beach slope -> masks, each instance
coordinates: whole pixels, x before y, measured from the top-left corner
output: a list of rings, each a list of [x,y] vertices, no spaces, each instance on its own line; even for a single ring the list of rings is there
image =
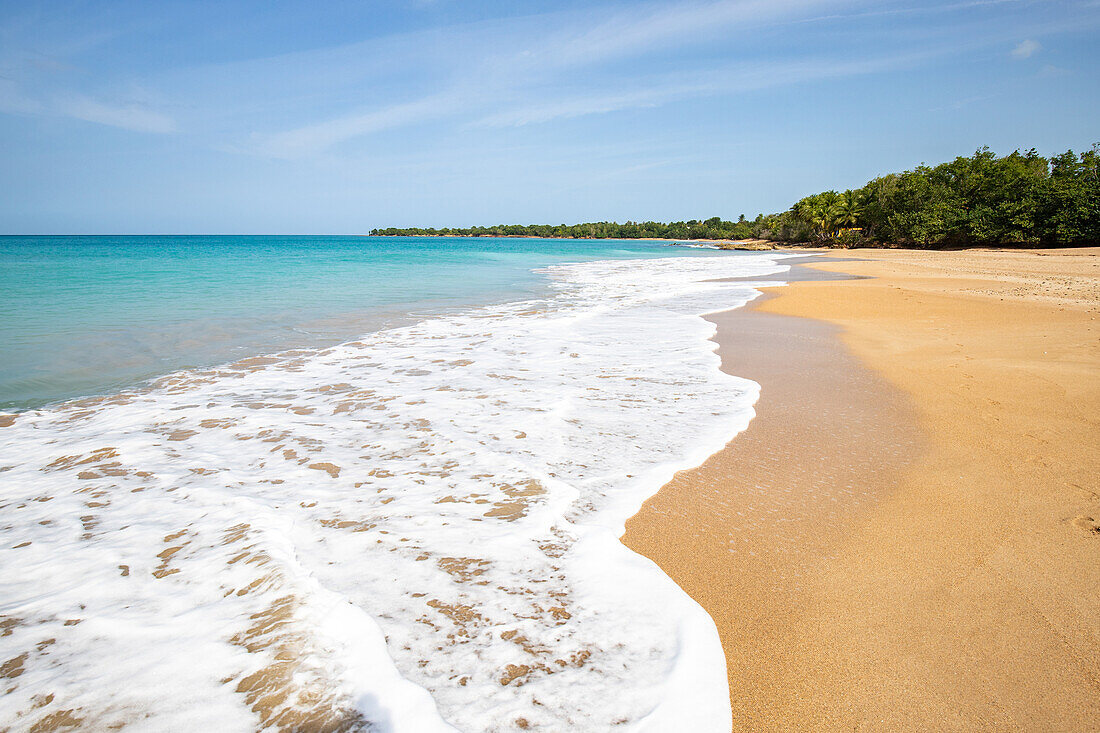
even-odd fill
[[[653,559],[712,614],[724,641],[736,729],[971,729],[1090,730],[1100,721],[1100,426],[1100,352],[1096,319],[1100,309],[1100,250],[923,252],[875,250],[844,253],[858,261],[817,262],[809,266],[870,279],[793,283],[749,310],[716,316],[723,368],[762,383],[762,396],[750,428],[698,469],[680,473],[627,524],[625,543]]]

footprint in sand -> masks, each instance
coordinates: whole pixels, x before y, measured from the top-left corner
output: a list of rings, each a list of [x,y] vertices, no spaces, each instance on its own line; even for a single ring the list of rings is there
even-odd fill
[[[1074,525],[1094,535],[1100,536],[1100,523],[1092,517],[1084,515],[1078,515],[1073,521]]]

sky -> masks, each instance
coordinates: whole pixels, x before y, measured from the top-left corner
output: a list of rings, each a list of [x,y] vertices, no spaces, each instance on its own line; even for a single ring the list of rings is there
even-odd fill
[[[872,177],[970,154],[984,144],[1001,154],[1033,147],[1047,155],[1100,143],[1100,0],[697,0],[689,2],[442,0],[295,2],[280,0],[37,2],[0,0],[0,234],[355,234],[386,226],[440,226],[723,218],[785,210],[797,199],[820,190],[858,187]]]

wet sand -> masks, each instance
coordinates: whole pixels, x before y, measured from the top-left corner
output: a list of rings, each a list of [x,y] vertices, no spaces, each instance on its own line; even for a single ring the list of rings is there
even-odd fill
[[[736,730],[1008,730],[1096,730],[1100,724],[1100,458],[1100,352],[1096,320],[1100,307],[1100,250],[1052,252],[847,252],[842,257],[866,260],[811,264],[816,269],[845,272],[873,279],[794,283],[749,309],[716,315],[723,369],[762,383],[758,415],[743,434],[697,469],[680,473],[628,523],[624,543],[653,559],[710,612],[720,630],[727,660]]]

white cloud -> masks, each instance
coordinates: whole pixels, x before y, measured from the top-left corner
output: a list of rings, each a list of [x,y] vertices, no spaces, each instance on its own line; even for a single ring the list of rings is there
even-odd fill
[[[166,115],[135,104],[120,106],[107,104],[88,97],[73,97],[58,101],[56,108],[61,114],[86,121],[133,131],[162,134],[175,132],[177,128],[175,121]]]
[[[409,102],[400,103],[274,134],[254,136],[253,151],[279,158],[299,158],[319,153],[348,140],[375,132],[496,107],[496,111],[476,119],[470,124],[485,127],[516,127],[590,115],[658,106],[689,98],[742,92],[815,81],[881,72],[910,66],[941,54],[938,49],[928,49],[919,53],[848,61],[817,59],[795,62],[762,61],[721,68],[705,73],[694,72],[680,76],[668,76],[651,79],[630,92],[602,89],[527,103],[505,88],[473,90],[469,87],[456,87],[448,92]]]
[[[886,58],[872,58],[850,61],[839,61],[820,58],[796,62],[766,61],[748,63],[716,69],[707,73],[693,72],[678,78],[668,77],[652,81],[641,89],[625,93],[605,91],[512,107],[481,118],[474,124],[492,127],[519,126],[629,109],[654,107],[684,99],[745,92],[809,82],[876,73],[908,67],[940,54],[936,49]]]
[[[539,106],[508,110],[514,96],[537,80],[544,80],[568,70],[650,53],[658,48],[691,44],[736,25],[742,30],[755,24],[788,20],[806,10],[836,4],[836,0],[720,0],[704,3],[690,2],[668,7],[648,3],[631,12],[596,15],[589,13],[572,16],[565,30],[540,36],[539,40],[476,58],[473,64],[454,69],[452,80],[441,91],[414,100],[371,109],[275,133],[253,134],[253,149],[261,154],[290,159],[319,153],[344,142],[379,131],[491,108],[499,109],[480,122],[489,126],[512,126],[663,103],[674,97],[688,96],[687,90],[645,90],[635,93],[615,93],[598,97],[562,99]],[[519,37],[525,40],[531,37],[508,32],[506,26],[498,29],[497,38]],[[568,16],[556,16],[559,23]]]
[[[446,121],[459,129],[520,126],[668,104],[678,101],[875,72],[960,52],[961,46],[933,36],[922,42],[926,57],[859,58],[856,46],[848,42],[819,50],[821,58],[798,61],[738,49],[737,41],[767,28],[886,13],[951,12],[979,6],[1017,3],[1022,0],[944,0],[917,9],[861,0],[683,0],[671,3],[653,0],[496,18],[368,38],[347,44],[296,51],[292,53],[176,69],[144,81],[166,91],[163,96],[136,93],[118,81],[105,86],[76,88],[65,75],[19,69],[16,83],[0,84],[0,112],[67,116],[138,132],[169,133],[178,130],[177,121],[162,112],[167,98],[187,119],[190,133],[219,138],[211,144],[220,149],[286,159],[310,158],[381,132]],[[985,34],[975,43],[994,48],[1016,42],[1022,34],[1018,26]],[[1015,58],[1026,59],[1041,50],[1037,41],[1025,39],[1010,54]],[[720,44],[729,48],[719,69],[711,52]],[[1026,32],[1040,38],[1056,29],[1032,24]],[[901,41],[922,39],[919,29],[907,30]],[[675,50],[687,59],[661,65]],[[903,42],[896,49],[899,55],[916,46]],[[4,73],[4,52],[0,51],[0,74]]]
[[[323,122],[269,135],[254,135],[259,152],[279,158],[296,158],[320,152],[352,138],[453,113],[457,99],[453,94],[434,96],[337,118]]]
[[[24,91],[21,85],[10,79],[0,76],[0,113],[45,116],[62,116],[138,132],[167,134],[178,130],[173,118],[137,103],[113,104],[82,95],[61,94],[53,96],[45,95],[31,96]]]
[[[1040,43],[1034,40],[1028,39],[1019,43],[1011,52],[1011,56],[1016,59],[1026,59],[1032,56],[1042,48]]]
[[[754,25],[797,17],[800,12],[836,5],[835,0],[721,0],[707,3],[680,3],[671,7],[645,6],[627,13],[616,14],[602,23],[598,22],[582,31],[555,35],[539,48],[524,55],[543,63],[550,63],[558,66],[581,65],[614,58],[644,54],[662,47],[698,43],[701,39],[717,35],[736,25],[741,32]]]
[[[496,112],[481,119],[476,124],[480,126],[495,127],[521,126],[545,122],[555,119],[564,119],[628,109],[659,105],[689,94],[687,87],[675,87],[668,88],[656,88],[621,94],[599,93],[533,104]]]

